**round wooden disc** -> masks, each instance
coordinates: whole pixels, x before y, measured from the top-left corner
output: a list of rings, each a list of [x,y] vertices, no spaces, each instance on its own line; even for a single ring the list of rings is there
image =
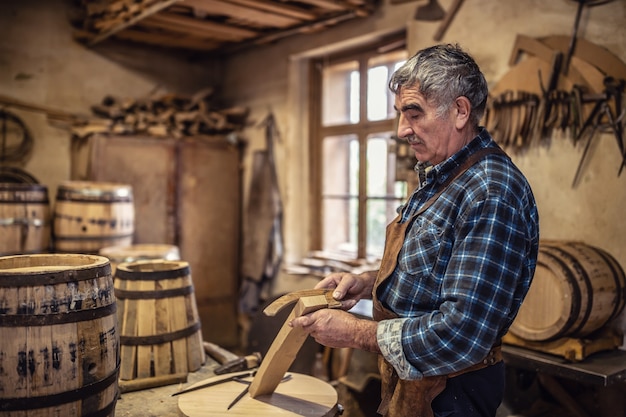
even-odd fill
[[[273,394],[260,396],[253,399],[248,393],[229,409],[229,405],[247,386],[237,381],[230,381],[180,395],[178,402],[178,407],[181,414],[187,417],[246,416],[262,417],[289,416],[329,417],[337,414],[336,409],[338,397],[336,390],[326,382],[311,376],[295,373],[290,373],[292,379],[280,383]],[[218,376],[201,381],[191,386],[192,387],[203,384],[214,379],[223,379]],[[245,380],[251,381],[252,377]]]

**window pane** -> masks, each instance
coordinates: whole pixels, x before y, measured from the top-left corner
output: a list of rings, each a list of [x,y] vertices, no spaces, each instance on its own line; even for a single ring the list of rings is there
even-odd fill
[[[387,119],[392,119],[395,117],[394,102],[394,97],[388,88],[389,81],[394,71],[406,61],[407,57],[406,51],[398,51],[390,53],[376,56],[371,58],[368,62],[367,110],[368,120],[375,121]]]
[[[322,171],[323,227],[323,250],[331,252],[341,252],[356,253],[358,238],[358,199],[359,177],[359,144],[357,135],[344,135],[325,137],[322,144]]]
[[[367,255],[372,257],[381,258],[383,253],[385,238],[386,227],[396,216],[396,209],[401,203],[400,199],[385,200],[381,199],[370,199],[367,203],[367,232],[366,249]]]
[[[396,175],[396,159],[397,159],[395,142],[392,138],[392,132],[370,134],[367,139],[367,193],[368,197],[389,197],[404,198],[406,195],[405,188],[399,187]]]
[[[355,197],[343,199],[335,198],[324,198],[323,203],[323,229],[322,250],[329,253],[356,254],[358,245],[357,246],[358,239],[357,235],[358,229],[358,199]]]
[[[322,125],[329,126],[343,124],[353,124],[359,122],[359,85],[360,79],[358,70],[359,66],[358,61],[351,61],[325,67],[322,72]]]
[[[322,147],[322,190],[323,196],[339,196],[344,197],[348,195],[358,196],[359,156],[359,145],[357,136],[353,135],[333,136],[323,138]]]
[[[384,66],[380,66],[368,69],[368,85],[367,89],[368,93],[367,100],[367,114],[368,120],[373,121],[383,120],[388,118],[387,112],[388,108],[388,98],[389,96],[386,91],[387,90],[388,68]]]

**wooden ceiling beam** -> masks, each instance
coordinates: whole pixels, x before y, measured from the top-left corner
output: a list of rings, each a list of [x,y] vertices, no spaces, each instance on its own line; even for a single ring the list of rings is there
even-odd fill
[[[120,39],[166,47],[171,48],[182,48],[201,51],[208,51],[216,49],[223,44],[214,40],[207,40],[194,37],[186,36],[177,37],[170,34],[146,32],[130,28],[117,33],[115,37]]]
[[[219,0],[183,0],[182,5],[187,5],[197,11],[211,15],[222,15],[231,17],[239,21],[250,22],[264,27],[283,28],[293,26],[301,23],[301,20],[286,16],[277,14]]]
[[[351,8],[351,7],[343,2],[332,0],[297,0],[300,2],[312,5],[320,8],[325,9],[336,11],[344,11]]]
[[[176,3],[181,0],[166,0],[156,3],[146,8],[140,13],[134,17],[117,25],[98,35],[89,41],[89,45],[92,46],[106,39],[122,30],[127,28],[152,15]]]
[[[175,14],[163,12],[149,17],[141,22],[141,26],[146,26],[157,27],[175,32],[187,32],[192,31],[198,34],[203,33],[208,37],[213,36],[221,40],[236,41],[244,40],[258,36],[258,32],[213,22]]]
[[[266,11],[287,16],[301,20],[312,21],[316,20],[319,16],[315,13],[301,8],[284,4],[278,4],[274,1],[262,0],[230,0],[231,3]]]

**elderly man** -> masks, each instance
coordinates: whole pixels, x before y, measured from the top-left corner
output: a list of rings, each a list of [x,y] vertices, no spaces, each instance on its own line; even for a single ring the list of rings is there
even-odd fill
[[[334,288],[334,298],[341,300],[343,310],[351,309],[360,298],[374,299],[373,320],[361,319],[345,311],[325,309],[293,320],[291,326],[303,328],[325,346],[358,348],[378,353],[382,382],[382,401],[378,411],[385,416],[419,416],[494,417],[503,397],[504,366],[501,360],[500,342],[514,319],[529,288],[536,264],[539,237],[537,209],[531,189],[526,179],[480,124],[488,96],[487,83],[474,59],[456,45],[438,45],[419,51],[392,75],[389,87],[395,94],[395,107],[399,115],[397,134],[408,141],[421,165],[431,165],[424,180],[412,194],[397,217],[387,228],[385,249],[379,270],[361,274],[333,273],[319,282],[317,288]]]

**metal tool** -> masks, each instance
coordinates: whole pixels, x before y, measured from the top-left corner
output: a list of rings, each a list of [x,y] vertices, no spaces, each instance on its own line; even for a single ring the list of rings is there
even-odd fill
[[[237,381],[241,379],[247,377],[256,375],[256,369],[255,371],[243,372],[239,372],[228,377],[217,380],[209,381],[200,385],[194,386],[175,393],[170,396],[175,396],[190,392],[209,387],[232,381]]]
[[[250,388],[249,384],[232,402],[228,405],[227,410],[229,410],[240,400],[246,395],[248,394]]]
[[[228,405],[227,410],[229,410],[249,392],[251,383],[252,382],[241,380],[240,382],[248,384],[248,386]],[[291,374],[287,374],[281,379],[281,383],[289,380],[292,378]]]
[[[252,369],[258,367],[262,359],[262,355],[258,352],[254,352],[253,354],[240,357],[226,362],[214,369],[213,371],[216,375],[220,375],[228,373]]]
[[[618,172],[618,177],[621,173],[623,168],[626,164],[626,147],[623,140],[623,134],[622,121],[625,112],[622,108],[621,99],[626,84],[623,79],[618,82],[612,77],[604,78],[605,90],[603,94],[599,95],[582,96],[582,101],[596,101],[593,109],[583,124],[575,141],[575,143],[590,129],[587,142],[577,169],[572,185],[573,188],[578,182],[582,169],[593,139],[597,130],[601,127],[605,126],[611,129],[614,134],[622,158],[622,163]],[[609,104],[609,100],[613,100],[617,115],[614,115]],[[606,117],[606,123],[602,123],[604,117]]]

